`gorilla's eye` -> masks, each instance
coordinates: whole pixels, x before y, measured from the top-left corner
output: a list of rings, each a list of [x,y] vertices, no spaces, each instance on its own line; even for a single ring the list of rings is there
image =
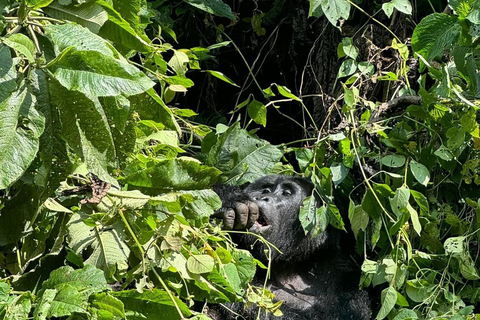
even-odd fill
[[[272,191],[268,188],[262,190],[262,194],[272,193],[270,192]]]
[[[285,196],[290,196],[292,194],[291,190],[286,189],[282,191],[282,195]]]

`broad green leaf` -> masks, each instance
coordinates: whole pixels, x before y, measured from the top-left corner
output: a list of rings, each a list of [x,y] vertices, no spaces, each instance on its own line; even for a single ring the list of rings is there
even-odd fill
[[[430,179],[430,174],[428,170],[424,165],[413,160],[411,160],[410,164],[410,168],[416,180],[420,183],[426,187]]]
[[[476,10],[480,9],[478,3],[477,4],[475,0],[450,0],[448,3],[453,9],[457,15],[461,18],[467,18],[469,14]]]
[[[321,6],[321,0],[310,0],[309,15],[309,17],[318,17],[316,18],[323,16],[323,12]]]
[[[339,69],[337,77],[339,78],[352,75],[357,69],[357,63],[356,61],[351,59],[348,59],[344,61],[343,62]]]
[[[242,288],[252,281],[256,271],[256,264],[255,260],[250,252],[246,250],[238,249],[233,249],[232,256],[235,262],[235,266],[237,269],[238,273],[241,283]]]
[[[445,253],[449,255],[456,256],[460,256],[464,254],[464,243],[466,238],[463,236],[460,236],[456,237],[451,237],[445,240],[444,245]]]
[[[134,95],[144,92],[152,87],[154,83],[140,71],[125,61],[116,59],[112,57],[104,55],[97,51],[78,51],[71,47],[64,50],[61,55],[48,65],[54,76],[65,88],[81,92],[88,96],[96,97],[103,96]]]
[[[47,318],[56,317],[61,317],[70,315],[75,312],[80,313],[86,313],[88,304],[88,296],[82,293],[71,285],[69,284],[64,284],[57,292],[54,299],[50,303],[48,314]]]
[[[384,319],[394,307],[397,300],[397,292],[394,288],[390,286],[382,291],[381,296],[381,306],[380,310],[375,319],[378,320]]]
[[[406,160],[404,156],[402,155],[392,154],[394,155],[388,155],[382,158],[381,159],[381,163],[389,167],[395,168],[402,167],[405,163]]]
[[[199,9],[214,15],[221,17],[226,17],[234,21],[235,17],[230,7],[221,0],[183,0],[187,3]]]
[[[385,14],[390,18],[394,8],[403,13],[409,15],[412,13],[412,7],[411,3],[407,0],[392,0],[391,2],[385,3],[382,4],[382,10],[384,10]]]
[[[88,99],[83,93],[67,90],[53,80],[50,84],[51,104],[58,109],[61,128],[62,137],[76,154],[81,157],[86,164],[89,170],[97,174],[102,179],[110,182],[108,173],[111,168],[115,167],[116,151],[110,127],[106,119],[105,113],[97,98]],[[75,104],[75,108],[70,107]]]
[[[429,204],[427,199],[422,193],[415,190],[411,190],[410,188],[410,192],[412,196],[413,196],[415,201],[418,205],[420,208],[422,216],[423,215],[428,215],[429,213]]]
[[[159,315],[161,315],[162,319],[180,320],[181,318],[175,306],[176,305],[179,307],[184,317],[189,317],[193,315],[186,304],[174,296],[174,301],[172,301],[171,296],[165,291],[157,289],[150,290],[146,290],[140,294],[137,290],[125,290],[118,292],[113,292],[110,294],[123,302],[126,314],[132,314],[132,319],[139,319],[152,320],[159,319]]]
[[[69,266],[61,267],[51,272],[49,278],[42,283],[42,291],[48,289],[53,289],[60,290],[66,286],[70,286],[78,291],[82,291],[87,296],[93,293],[103,291],[109,289],[105,278],[101,270],[87,264],[84,268],[75,270]]]
[[[96,51],[105,55],[114,57],[117,54],[109,43],[104,39],[93,33],[88,29],[73,23],[65,23],[67,24],[55,25],[48,25],[44,27],[46,35],[51,39],[54,45],[55,52],[58,57],[66,48],[73,47],[79,51],[85,50],[90,51]]]
[[[267,119],[266,116],[267,111],[265,105],[262,103],[254,99],[251,102],[248,106],[247,111],[248,109],[248,114],[256,123],[261,125],[265,127]]]
[[[213,166],[219,169],[228,177],[237,179],[236,183],[241,184],[247,182],[252,182],[268,173],[280,159],[284,153],[279,148],[255,136],[240,128],[239,123],[234,123],[229,129],[219,136],[214,144],[209,148],[206,144],[206,138],[202,143],[202,152],[206,152],[207,156],[205,161],[206,165]]]
[[[39,148],[39,137],[43,133],[45,126],[45,117],[35,109],[36,100],[29,87],[22,85],[18,90],[14,92],[5,100],[0,102],[0,189],[4,189],[17,180],[25,171],[34,159]],[[0,79],[1,83],[2,87],[12,74],[10,72]],[[6,57],[1,55],[0,58]]]
[[[346,38],[343,38],[341,44],[338,46],[341,46],[343,51],[345,54],[347,56],[353,59],[355,61],[358,55],[358,51],[357,49],[353,44],[352,39],[348,37],[344,37]]]
[[[128,49],[135,50],[141,52],[148,52],[153,51],[153,47],[149,43],[150,41],[141,29],[137,25],[133,24],[133,26],[114,8],[106,1],[96,0],[96,3],[102,7],[108,14],[108,20],[104,23],[99,32],[101,36],[111,40],[117,44],[125,47]]]
[[[320,0],[321,7],[323,12],[329,21],[333,26],[337,26],[337,21],[341,18],[348,20],[351,6],[350,3],[345,0]]]
[[[301,224],[306,236],[311,230],[315,229],[314,228],[316,223],[316,211],[317,211],[315,198],[310,196],[304,199],[300,208],[299,215],[299,219],[301,223]],[[326,224],[325,227],[326,229]]]
[[[206,72],[219,79],[234,86],[239,87],[235,82],[226,76],[222,73],[218,71],[209,70],[205,70]]]
[[[212,257],[206,254],[201,254],[203,255],[192,255],[188,258],[187,263],[187,267],[188,271],[194,274],[199,274],[211,272],[213,270],[215,263]]]
[[[8,302],[7,300],[8,306],[5,310],[5,313],[2,312],[2,305],[0,301],[0,318],[7,320],[26,320],[30,319],[29,315],[31,311],[32,303],[35,297],[30,292],[26,292],[19,295],[13,296]]]
[[[103,10],[101,6],[92,1],[79,4],[75,3],[71,3],[67,5],[61,5],[59,0],[55,0],[49,5],[41,9],[51,17],[61,20],[75,22],[87,28],[96,35],[104,23],[107,21],[108,17],[107,13]],[[51,25],[50,27],[61,27],[61,25]],[[82,44],[79,40],[78,45]],[[72,25],[71,23],[67,23],[67,25]]]
[[[408,213],[409,212],[413,227],[416,232],[420,237],[421,235],[422,227],[420,223],[417,211],[409,204],[407,206]]]
[[[44,203],[44,206],[49,210],[57,212],[69,213],[73,213],[74,212],[65,207],[52,198],[48,198]]]
[[[178,76],[185,76],[185,74],[187,70],[187,65],[190,61],[186,53],[183,52],[178,50],[173,50],[173,55],[169,61],[168,60],[168,65],[173,69]]]
[[[331,172],[334,185],[337,186],[342,183],[345,178],[347,177],[349,170],[345,167],[343,163],[334,162],[330,167]]]
[[[147,167],[137,166],[139,167],[133,167],[126,172],[125,181],[132,185],[163,190],[196,190],[209,188],[215,183],[220,173],[216,168],[203,165],[193,158],[182,157],[175,159],[157,160],[149,162]]]
[[[458,21],[458,17],[441,13],[434,13],[424,18],[416,27],[412,36],[412,49],[417,53],[423,56],[428,61],[434,60],[442,55],[445,49],[456,43],[461,31],[461,26]]]
[[[361,205],[357,205],[356,207],[352,200],[350,200],[348,215],[351,224],[351,228],[354,234],[354,235],[356,239],[360,230],[365,231],[367,230],[367,228],[370,218],[369,220],[369,215],[364,211]]]
[[[209,219],[212,214],[217,210],[221,208],[222,204],[221,200],[215,192],[208,189],[204,190],[191,190],[180,193],[192,195],[196,199],[192,202],[189,202],[183,205],[182,209],[182,213],[192,226],[203,226]]]
[[[393,319],[394,320],[413,320],[418,319],[418,316],[413,310],[409,309],[401,309]]]
[[[70,248],[76,253],[80,255],[88,249],[90,253],[85,261],[85,265],[92,265],[107,272],[115,271],[116,268],[120,270],[125,270],[128,266],[127,260],[130,253],[130,249],[126,243],[126,236],[123,230],[123,225],[117,222],[109,226],[109,228],[102,229],[95,227],[91,227],[84,223],[85,217],[78,214],[74,214],[68,224],[68,243]]]
[[[291,90],[284,86],[276,85],[278,90],[281,95],[287,98],[289,98],[297,101],[301,101],[301,99],[296,96],[295,95],[291,93]]]
[[[28,6],[34,8],[32,9],[37,9],[48,6],[53,0],[27,0],[25,1]]]
[[[404,185],[399,188],[396,189],[395,194],[393,198],[389,198],[392,210],[399,219],[408,210],[407,207],[409,203],[410,193],[409,188]]]
[[[91,296],[89,300],[91,306],[97,309],[102,310],[108,311],[110,313],[114,316],[122,318],[125,318],[125,314],[124,307],[123,303],[118,299],[114,297],[107,293],[98,293]]]
[[[442,145],[433,153],[441,159],[446,161],[450,161],[454,159],[454,156],[449,149]]]
[[[35,60],[35,46],[32,40],[23,34],[17,33],[18,34],[13,34],[7,37],[3,38],[3,42],[8,46],[25,56],[30,63],[33,63]]]

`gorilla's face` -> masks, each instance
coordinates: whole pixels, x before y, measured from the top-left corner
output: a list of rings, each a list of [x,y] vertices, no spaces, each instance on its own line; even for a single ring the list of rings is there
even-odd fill
[[[306,236],[299,220],[299,210],[304,199],[312,194],[313,186],[310,181],[302,178],[276,175],[272,175],[261,178],[248,186],[245,190],[251,200],[255,202],[259,209],[259,217],[249,231],[260,235],[273,244],[284,253],[280,256],[277,251],[273,252],[273,259],[277,261],[283,261],[288,262],[305,260],[312,253],[324,243],[327,238],[327,234],[325,233],[314,238]],[[255,245],[254,250],[258,254],[253,254],[258,258],[265,261],[263,258],[264,245]],[[242,242],[248,245],[256,243],[257,238],[253,236],[247,236],[243,238]]]
[[[250,231],[261,235],[268,239],[274,234],[278,234],[283,229],[289,230],[290,235],[300,227],[300,223],[298,219],[298,212],[303,200],[312,193],[312,185],[306,179],[292,177],[272,175],[264,177],[254,182],[244,190],[257,205],[259,209],[259,218],[249,230]]]

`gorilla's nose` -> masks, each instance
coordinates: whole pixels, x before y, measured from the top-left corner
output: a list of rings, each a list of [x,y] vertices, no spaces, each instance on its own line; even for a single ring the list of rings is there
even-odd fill
[[[263,197],[260,199],[260,201],[269,202],[272,200],[271,197],[267,196]]]

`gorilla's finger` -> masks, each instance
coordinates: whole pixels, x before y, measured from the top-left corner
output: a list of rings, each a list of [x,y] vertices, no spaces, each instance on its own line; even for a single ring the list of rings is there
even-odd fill
[[[223,229],[228,230],[229,230],[233,229],[235,221],[235,217],[236,215],[234,209],[230,208],[226,208],[224,211],[223,218]]]
[[[253,225],[258,218],[259,216],[259,209],[256,203],[254,202],[250,202],[250,200],[247,204],[249,209],[249,213],[247,225],[246,227],[249,228]]]
[[[234,209],[236,214],[235,224],[234,229],[244,229],[247,225],[248,220],[249,210],[248,206],[244,203],[240,202],[236,202],[234,205]]]

